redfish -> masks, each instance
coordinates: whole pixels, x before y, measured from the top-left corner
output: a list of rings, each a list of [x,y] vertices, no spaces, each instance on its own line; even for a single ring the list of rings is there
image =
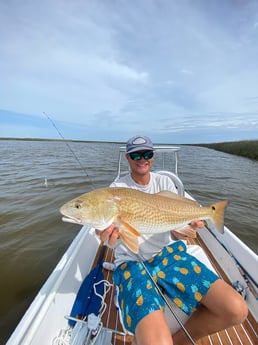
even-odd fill
[[[103,230],[113,223],[118,227],[120,238],[132,252],[138,253],[138,237],[142,234],[155,234],[173,230],[183,233],[190,237],[196,237],[196,231],[188,229],[186,233],[184,227],[194,220],[209,220],[215,225],[219,232],[224,233],[224,211],[227,205],[228,201],[221,201],[213,204],[207,207],[201,207],[197,202],[168,191],[152,194],[145,193],[131,188],[115,187],[107,188],[97,189],[82,195],[64,204],[60,209],[64,221],[85,225],[86,224],[96,228],[96,229]]]

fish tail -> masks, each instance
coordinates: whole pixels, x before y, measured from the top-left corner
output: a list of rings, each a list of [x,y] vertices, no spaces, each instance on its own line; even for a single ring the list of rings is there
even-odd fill
[[[212,209],[212,215],[211,219],[220,233],[224,233],[224,215],[225,209],[228,203],[229,202],[225,200],[214,204],[209,207]]]

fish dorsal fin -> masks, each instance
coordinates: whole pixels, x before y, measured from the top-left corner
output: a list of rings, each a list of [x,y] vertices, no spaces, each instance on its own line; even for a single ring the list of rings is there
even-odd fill
[[[199,205],[198,202],[195,201],[181,196],[173,192],[167,191],[162,191],[155,194],[156,195],[166,197],[167,197],[174,200],[178,201],[182,201],[182,202],[191,204],[197,206],[195,205]]]
[[[133,253],[137,254],[139,249],[138,237],[140,236],[139,232],[129,224],[121,219],[119,219],[120,227],[119,226],[120,237],[121,239],[125,244]]]

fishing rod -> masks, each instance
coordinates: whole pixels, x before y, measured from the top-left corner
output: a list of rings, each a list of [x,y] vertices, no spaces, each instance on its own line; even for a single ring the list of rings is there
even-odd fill
[[[58,128],[55,123],[49,115],[45,112],[42,113],[45,115],[45,116],[50,122],[66,145],[76,160],[80,166],[85,175],[88,179],[92,186],[92,188],[96,188],[95,184],[94,183],[87,172],[87,171],[72,148],[69,144],[67,140],[62,134],[60,130]]]
[[[176,313],[171,306],[168,300],[158,285],[153,278],[151,274],[146,266],[143,261],[140,261],[140,262],[146,271],[161,297],[162,297],[165,303],[176,320],[184,332],[191,343],[192,345],[196,345],[195,341],[193,339],[190,334],[187,330],[177,314]]]

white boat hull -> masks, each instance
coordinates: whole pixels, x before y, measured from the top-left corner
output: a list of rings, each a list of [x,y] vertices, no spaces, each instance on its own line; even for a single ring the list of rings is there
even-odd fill
[[[90,227],[83,227],[70,246],[50,276],[37,295],[7,343],[9,345],[24,344],[39,345],[51,344],[53,340],[58,334],[60,330],[67,327],[67,321],[63,316],[69,315],[77,293],[81,283],[91,268],[100,243],[97,238],[89,233]]]

